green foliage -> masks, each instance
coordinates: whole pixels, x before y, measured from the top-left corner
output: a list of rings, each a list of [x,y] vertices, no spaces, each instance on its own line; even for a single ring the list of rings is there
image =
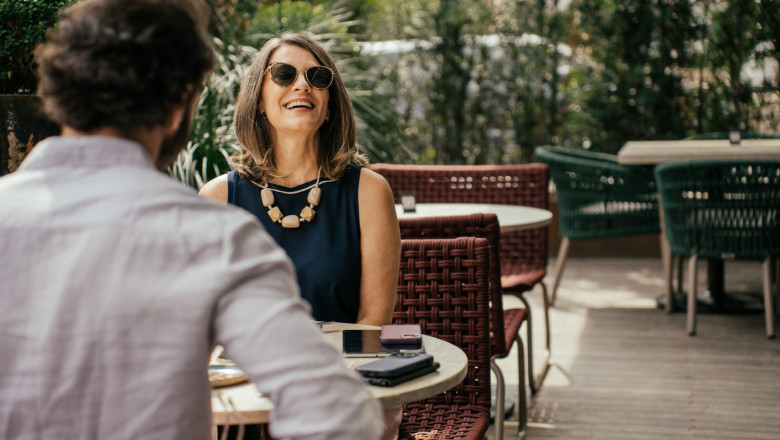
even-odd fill
[[[21,93],[28,94],[34,93],[37,86],[37,74],[35,70],[33,51],[38,44],[44,40],[46,30],[54,25],[58,20],[58,10],[78,0],[0,0],[0,40],[2,44],[0,51],[0,93],[9,94]]]
[[[377,22],[367,30],[372,37],[390,40],[400,37],[415,45],[414,51],[378,56],[379,89],[394,105],[406,124],[400,133],[415,162],[458,163],[506,163],[531,161],[534,146],[550,143],[615,153],[627,140],[681,138],[705,132],[735,129],[757,132],[780,132],[777,68],[780,28],[780,1],[751,2],[724,0],[677,2],[665,0],[573,0],[567,9],[559,9],[556,1],[493,2],[490,9],[483,2],[436,0],[420,0],[412,2],[388,2],[378,6],[372,17]],[[744,72],[750,65],[776,72],[761,84],[750,83]],[[498,43],[485,45],[486,38]]]
[[[332,53],[347,84],[358,119],[360,144],[374,161],[429,163],[512,163],[533,161],[534,146],[550,144],[614,153],[628,140],[672,139],[735,129],[758,133],[780,133],[780,76],[777,71],[780,58],[780,1],[704,0],[689,2],[662,0],[572,0],[567,9],[559,9],[557,0],[528,0],[520,2],[485,2],[481,0],[422,0],[391,2],[353,0],[265,1],[259,5],[248,0],[207,0],[226,7],[234,30],[219,31],[229,43],[222,48],[232,54],[243,44],[258,48],[269,38],[286,30],[309,32]],[[237,145],[231,140],[206,147],[204,141],[193,142],[196,151],[217,151],[203,155],[210,167],[197,166],[200,173],[207,174]],[[200,117],[218,122],[199,124],[213,139],[228,133],[230,114],[200,110]],[[763,81],[747,78],[745,69],[751,67],[769,72]],[[363,40],[388,43],[382,48]]]
[[[776,113],[778,85],[777,78],[758,87],[750,83],[743,73],[744,66],[752,60],[758,62],[771,58],[778,60],[776,45],[765,43],[777,39],[779,6],[776,1],[752,2],[733,0],[690,2],[672,2],[661,0],[582,0],[577,4],[578,32],[587,37],[580,41],[581,47],[592,55],[595,64],[586,71],[590,89],[581,95],[578,104],[595,123],[583,131],[595,149],[614,153],[629,139],[675,139],[708,132],[738,129],[745,131],[777,130],[778,117]]]
[[[395,52],[377,55],[374,70],[380,82],[376,88],[393,102],[406,124],[402,134],[403,142],[413,155],[412,160],[419,163],[506,163],[530,160],[535,146],[548,143],[561,123],[560,117],[564,96],[558,92],[558,61],[562,57],[556,44],[563,22],[557,14],[545,9],[536,10],[537,5],[506,2],[503,9],[486,10],[480,1],[441,1],[427,8],[419,7],[406,23],[429,23],[419,30],[417,39],[405,41],[415,46],[413,50],[401,49]],[[531,27],[545,36],[530,35]]]
[[[177,160],[168,170],[169,174],[189,186],[198,189],[206,182],[230,170],[229,157],[241,151],[232,123],[236,100],[240,84],[252,59],[257,53],[256,49],[246,46],[226,47],[222,41],[214,38],[213,42],[217,56],[217,68],[208,80],[195,111],[188,144]]]
[[[209,24],[209,33],[214,37],[221,41],[234,43],[240,41],[246,31],[248,22],[251,18],[257,6],[256,0],[205,0],[211,13],[211,18]]]

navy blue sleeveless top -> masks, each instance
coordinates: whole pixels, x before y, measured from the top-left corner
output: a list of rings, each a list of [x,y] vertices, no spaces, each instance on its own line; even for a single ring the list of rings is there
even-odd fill
[[[302,296],[312,307],[312,312],[315,320],[353,323],[357,321],[361,273],[360,231],[358,203],[358,189],[361,167],[350,164],[339,181],[320,180],[321,197],[319,205],[314,207],[316,214],[310,223],[302,221],[299,228],[290,229],[282,228],[281,223],[273,223],[267,213],[268,209],[262,205],[260,187],[242,178],[234,171],[228,172],[228,203],[244,208],[254,214],[264,226],[268,232],[287,253],[295,265]],[[289,192],[302,191],[292,194],[274,191],[275,205],[286,215],[300,215],[301,210],[308,205],[306,199],[314,180],[292,188],[271,184],[269,188]]]

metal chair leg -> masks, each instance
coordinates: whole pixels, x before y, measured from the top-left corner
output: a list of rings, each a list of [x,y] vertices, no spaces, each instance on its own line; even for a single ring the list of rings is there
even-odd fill
[[[664,273],[665,299],[666,298],[665,310],[668,314],[674,311],[673,298],[673,271],[675,259],[678,258],[673,255],[665,261],[666,265]]]
[[[696,332],[696,302],[697,280],[698,275],[697,272],[697,267],[698,260],[697,255],[692,255],[689,260],[689,283],[687,299],[687,331],[690,336],[695,336]]]
[[[780,258],[772,258],[775,263],[774,276],[775,274],[775,301],[776,313],[780,315]]]
[[[568,252],[570,244],[570,241],[568,237],[563,237],[561,241],[556,259],[556,264],[554,274],[554,278],[550,301],[551,306],[554,306],[557,296],[557,291],[562,274],[565,267]]]
[[[684,264],[682,256],[676,256],[677,270],[676,293],[682,294],[683,290],[684,268]]]
[[[527,429],[528,412],[527,405],[527,398],[525,384],[525,372],[524,345],[518,333],[515,338],[517,344],[518,362],[519,393],[518,396],[518,418],[519,422],[518,431],[518,438],[522,440],[526,439]],[[501,440],[501,437],[496,437],[497,440]],[[525,325],[529,325],[527,321]]]
[[[768,339],[774,339],[775,335],[774,310],[771,275],[772,265],[772,258],[768,258],[762,263],[764,299],[764,304],[766,324],[766,331]]]
[[[496,439],[503,439],[505,393],[505,382],[503,374],[501,370],[495,362],[495,357],[491,357],[490,363],[491,369],[494,373],[496,377],[496,393],[495,414],[494,418],[495,436]]]
[[[665,299],[666,297],[665,311],[668,313],[675,311],[675,302],[674,298],[675,294],[682,294],[683,290],[683,278],[684,266],[682,256],[671,254],[668,259],[667,268],[665,271]]]
[[[540,283],[542,288],[544,308],[546,337],[546,343],[544,357],[540,373],[534,376],[533,345],[533,339],[532,322],[529,305],[526,299],[522,295],[518,297],[529,311],[526,324],[527,328],[528,378],[532,395],[535,395],[541,387],[544,380],[549,369],[551,354],[551,341],[549,321],[549,305],[547,299],[546,288],[544,284]]]

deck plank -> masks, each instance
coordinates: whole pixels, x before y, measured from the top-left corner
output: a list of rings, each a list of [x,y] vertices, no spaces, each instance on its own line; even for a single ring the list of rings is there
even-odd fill
[[[553,331],[553,365],[540,392],[529,400],[529,419],[528,439],[599,439],[604,440],[711,439],[780,440],[780,341],[765,338],[763,313],[698,315],[698,335],[690,338],[685,331],[685,313],[668,314],[655,307],[655,297],[662,292],[661,265],[654,259],[572,259],[568,263],[558,295],[558,302],[551,312]],[[748,293],[761,292],[761,266],[751,262],[727,262],[726,288]],[[544,343],[539,290],[528,295],[534,318],[534,353],[540,360]],[[518,384],[515,353],[497,361],[508,383],[507,394],[516,399]],[[504,439],[516,439],[517,413],[506,421]],[[515,297],[504,297],[507,308],[520,305]]]

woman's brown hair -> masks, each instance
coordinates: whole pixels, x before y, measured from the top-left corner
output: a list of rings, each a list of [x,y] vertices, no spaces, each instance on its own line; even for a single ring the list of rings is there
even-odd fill
[[[296,33],[285,33],[279,37],[271,39],[263,46],[250,67],[249,72],[241,87],[234,115],[234,125],[237,137],[242,146],[241,153],[231,158],[238,174],[245,179],[256,182],[263,182],[279,176],[274,161],[272,150],[272,143],[268,121],[260,113],[259,106],[265,71],[275,50],[286,45],[295,45],[309,51],[320,65],[331,68],[335,73],[333,82],[328,89],[329,97],[329,120],[320,127],[318,160],[324,175],[334,180],[339,179],[349,164],[367,165],[368,161],[366,157],[358,152],[356,126],[353,109],[345,87],[334,61],[324,48],[307,36]]]

